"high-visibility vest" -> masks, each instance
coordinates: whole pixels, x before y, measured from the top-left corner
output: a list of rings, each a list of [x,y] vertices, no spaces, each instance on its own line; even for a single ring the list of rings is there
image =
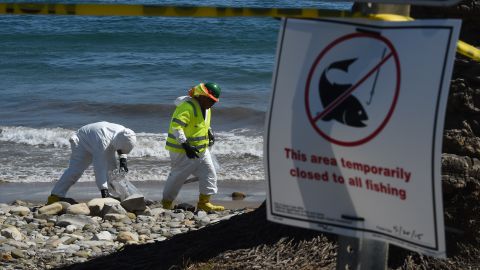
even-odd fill
[[[200,152],[203,152],[207,149],[209,141],[208,136],[208,131],[210,127],[211,112],[210,109],[206,110],[205,119],[204,118],[199,104],[197,100],[193,98],[192,100],[185,101],[177,106],[174,112],[171,120],[167,139],[165,149],[174,152],[185,153],[183,147],[179,144],[174,135],[174,129],[183,129],[188,142],[191,146],[195,146]]]

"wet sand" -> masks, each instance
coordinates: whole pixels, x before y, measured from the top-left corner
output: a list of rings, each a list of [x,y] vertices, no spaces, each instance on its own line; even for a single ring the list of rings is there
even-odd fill
[[[211,198],[213,202],[217,202],[223,205],[228,209],[249,208],[257,208],[265,199],[266,182],[262,181],[220,181],[218,184],[219,192]],[[54,184],[41,182],[33,183],[0,183],[0,203],[9,203],[15,200],[21,200],[36,203],[40,203],[45,202]],[[67,197],[71,197],[78,201],[87,201],[94,198],[100,197],[100,193],[97,188],[94,182],[77,182],[68,192]],[[149,200],[158,201],[162,199],[162,193],[165,182],[155,181],[132,182],[142,194]],[[192,204],[196,204],[198,196],[198,183],[190,183],[183,186],[175,202],[176,204],[184,202]],[[231,196],[232,192],[241,192],[247,195],[243,200],[233,200]]]

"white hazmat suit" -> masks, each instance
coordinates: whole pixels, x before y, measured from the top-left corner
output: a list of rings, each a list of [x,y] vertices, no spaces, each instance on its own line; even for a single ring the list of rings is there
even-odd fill
[[[116,168],[115,151],[121,150],[122,157],[126,158],[126,154],[130,153],[136,142],[136,134],[131,130],[121,125],[107,122],[98,122],[82,126],[70,139],[71,149],[72,151],[68,168],[63,174],[52,190],[51,194],[60,197],[64,197],[71,186],[76,183],[83,173],[89,166],[93,162],[96,183],[100,191],[108,188],[109,173]]]

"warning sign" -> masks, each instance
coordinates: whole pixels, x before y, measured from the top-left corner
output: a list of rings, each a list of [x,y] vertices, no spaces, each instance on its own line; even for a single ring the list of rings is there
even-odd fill
[[[265,135],[265,163],[268,188],[268,219],[276,222],[350,236],[382,240],[431,255],[445,256],[445,248],[440,170],[442,136],[446,102],[460,23],[456,20],[433,20],[396,23],[360,20],[313,20],[285,19],[280,32],[272,97],[267,120],[267,131]]]
[[[308,76],[306,84],[305,105],[309,119],[314,129],[323,137],[333,143],[346,146],[352,146],[364,143],[376,136],[383,128],[392,114],[398,97],[400,86],[400,63],[398,54],[390,41],[376,32],[354,33],[339,37],[327,46],[318,56],[314,62]],[[332,137],[328,134],[331,127],[341,122],[338,132]],[[352,55],[351,48],[356,48],[357,55]],[[382,87],[382,91],[374,91],[378,87]],[[349,132],[353,127],[356,132]]]

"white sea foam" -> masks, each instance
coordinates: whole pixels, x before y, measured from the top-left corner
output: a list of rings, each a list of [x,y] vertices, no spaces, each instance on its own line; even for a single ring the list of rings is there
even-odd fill
[[[48,182],[57,181],[67,167],[70,154],[70,148],[68,138],[73,134],[74,130],[59,128],[40,128],[0,126],[0,153],[4,156],[0,158],[0,179],[12,182]],[[255,135],[251,137],[252,132],[244,130],[235,130],[228,132],[216,132],[216,142],[212,150],[220,165],[220,169],[217,172],[219,181],[226,180],[264,180],[263,161],[263,137]],[[170,170],[168,151],[164,150],[166,134],[143,133],[139,132],[137,136],[137,145],[129,156],[129,165],[130,171],[127,178],[134,181],[141,181],[152,180],[165,181]],[[81,176],[80,181],[94,181],[94,175],[91,167]]]
[[[40,128],[38,129],[26,127],[8,127],[0,126],[0,141],[18,143],[32,145],[37,146],[52,146],[56,148],[65,147],[69,147],[70,143],[69,143],[68,139],[74,132],[71,130],[60,128]]]
[[[68,139],[74,132],[73,130],[58,128],[39,128],[39,129],[27,127],[10,127],[0,126],[0,141],[31,145],[34,146],[48,146],[56,148],[62,148],[70,146]],[[241,135],[247,131],[243,130],[235,130],[230,132],[216,132],[216,143],[211,151],[220,156],[227,155],[243,156],[248,155],[261,158],[263,155],[263,136],[255,136]],[[168,159],[168,151],[164,149],[167,133],[158,134],[152,133],[137,133],[137,144],[130,154],[131,157],[157,157],[164,159]]]

